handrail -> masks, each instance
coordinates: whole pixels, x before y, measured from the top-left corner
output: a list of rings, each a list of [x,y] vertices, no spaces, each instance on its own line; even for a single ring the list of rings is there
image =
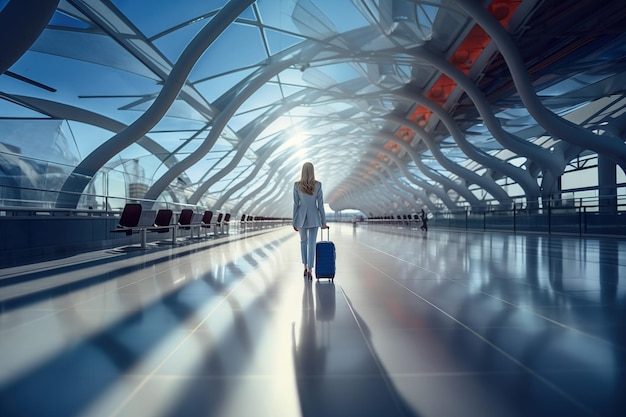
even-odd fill
[[[104,195],[84,193],[78,208],[61,208],[55,207],[56,198],[45,200],[29,199],[31,200],[4,198],[0,197],[0,218],[9,217],[24,217],[37,216],[44,217],[48,216],[65,217],[117,217],[121,214],[126,203],[139,203],[149,206],[152,210],[165,209],[172,209],[177,215],[184,209],[190,209],[197,213],[203,213],[211,208],[199,205],[142,199],[117,197]],[[254,217],[254,221],[248,221],[250,229],[279,226],[292,223],[289,219],[270,217]],[[63,191],[47,190],[25,187],[19,187],[8,185],[0,185],[0,189],[5,188],[18,189],[22,191],[53,193],[60,193]],[[230,224],[239,225],[237,213],[231,213]],[[88,205],[85,201],[90,201],[98,204]],[[227,210],[222,212],[226,214]]]
[[[563,234],[583,236],[593,236],[622,237],[626,235],[626,196],[603,196],[600,200],[610,198],[614,204],[607,205],[599,204],[592,205],[588,204],[570,205],[552,202],[539,208],[523,208],[472,210],[462,210],[430,213],[428,223],[430,228],[473,231],[501,231],[509,233],[528,232],[546,234]],[[371,217],[366,220],[368,225],[384,227],[390,226],[412,230],[418,230],[419,220],[410,214],[403,215]]]
[[[133,202],[137,202],[156,209],[162,208],[166,208],[178,211],[184,208],[190,208],[196,211],[205,210],[205,207],[201,205],[135,198],[121,197],[106,195],[86,193],[75,193],[57,190],[49,190],[30,187],[22,187],[7,185],[0,185],[0,190],[4,188],[7,189],[18,190],[21,192],[42,193],[41,199],[30,199],[3,197],[0,192],[0,208],[8,208],[15,210],[22,208],[26,211],[30,211],[87,212],[93,213],[98,212],[117,212],[122,210],[126,203]],[[79,205],[75,209],[61,208],[56,208],[55,204],[56,198],[44,198],[47,194],[81,194]]]
[[[136,198],[120,197],[99,194],[81,193],[80,203],[76,209],[55,208],[56,195],[62,193],[70,193],[72,192],[0,184],[0,189],[18,190],[22,193],[42,193],[41,199],[31,199],[2,197],[3,193],[0,193],[0,216],[3,210],[20,211],[53,212],[64,213],[68,212],[86,214],[117,212],[121,211],[126,203],[133,202],[139,202],[154,209],[165,208],[179,211],[185,208],[190,208],[197,212],[202,212],[208,208],[201,205]],[[468,205],[461,206],[456,210],[448,210],[444,205],[437,213],[447,214],[471,212],[478,213],[485,211],[538,210],[552,208],[571,208],[584,207],[588,208],[614,206],[620,211],[626,210],[626,183],[619,183],[616,188],[619,193],[608,195],[599,195],[600,190],[601,187],[586,187],[561,191],[562,198],[547,200],[542,200],[529,206],[523,196],[512,197],[513,207],[502,207],[494,200],[485,200],[484,209],[472,208]],[[576,193],[586,193],[595,191],[598,195],[576,197]],[[54,198],[45,196],[49,194],[55,194]],[[608,204],[600,204],[600,202],[608,202]]]

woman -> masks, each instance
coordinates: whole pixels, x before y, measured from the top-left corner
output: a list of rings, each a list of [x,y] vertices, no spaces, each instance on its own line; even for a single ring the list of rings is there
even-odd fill
[[[314,168],[311,162],[307,162],[302,165],[301,179],[294,184],[293,195],[294,200],[293,211],[293,226],[295,231],[299,232],[300,236],[301,251],[302,261],[304,265],[304,276],[312,280],[312,269],[314,264],[316,240],[319,227],[328,228],[326,222],[323,199],[322,186],[321,182],[315,181]]]

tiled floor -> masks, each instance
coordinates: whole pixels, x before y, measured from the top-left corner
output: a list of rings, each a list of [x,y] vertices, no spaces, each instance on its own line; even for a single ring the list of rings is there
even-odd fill
[[[302,278],[297,235],[289,227],[172,246],[154,244],[147,250],[109,250],[44,264],[0,270],[0,416],[65,417],[81,416],[176,417],[217,416],[421,416],[425,417],[618,416],[626,410],[626,264],[626,241],[455,232],[432,230],[427,235],[417,230],[332,224],[331,237],[337,247],[337,275],[334,284],[325,280],[309,282]]]

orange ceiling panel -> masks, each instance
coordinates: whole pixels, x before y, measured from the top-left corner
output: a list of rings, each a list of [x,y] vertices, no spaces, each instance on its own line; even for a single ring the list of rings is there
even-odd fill
[[[400,139],[407,143],[410,143],[413,139],[415,133],[413,130],[406,126],[401,126],[396,132],[396,136]]]
[[[490,6],[488,6],[488,10],[495,18],[499,20],[503,27],[508,28],[508,25],[514,13],[519,6],[523,0],[494,0]]]
[[[426,96],[431,100],[439,104],[440,105],[444,105],[447,100],[449,96],[456,87],[456,82],[446,75],[442,74],[432,87]]]
[[[472,66],[476,61],[490,41],[490,37],[477,23],[470,31],[450,58],[450,62],[467,75]],[[488,7],[488,11],[505,27],[507,27],[516,9],[520,6],[521,0],[494,0]],[[456,86],[456,82],[443,73],[437,80],[426,95],[431,100],[443,106],[450,95]],[[427,124],[433,112],[420,104],[412,113],[408,119],[423,127]],[[398,137],[407,142],[411,141],[414,134],[409,128],[403,126],[395,133]],[[407,130],[412,133],[409,135],[405,134]]]
[[[386,150],[395,153],[397,153],[401,150],[400,145],[392,141],[389,141],[384,147]]]
[[[427,124],[433,112],[420,104],[414,111],[409,118],[409,119],[422,127]]]
[[[478,25],[474,25],[466,37],[452,56],[450,60],[454,65],[466,74],[467,74],[472,66],[483,51],[490,41],[489,35]]]
[[[466,37],[452,56],[450,61],[462,71],[467,74],[472,66],[483,51],[490,41],[489,35],[478,25],[474,25]],[[504,27],[508,27],[511,18],[521,2],[520,0],[495,0],[487,9]]]

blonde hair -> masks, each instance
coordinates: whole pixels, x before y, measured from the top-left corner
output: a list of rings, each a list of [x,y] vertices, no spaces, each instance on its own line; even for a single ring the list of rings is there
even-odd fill
[[[313,195],[315,187],[316,179],[315,181],[314,169],[313,164],[309,162],[305,162],[302,167],[301,178],[299,182],[298,182],[301,192],[311,195]]]

